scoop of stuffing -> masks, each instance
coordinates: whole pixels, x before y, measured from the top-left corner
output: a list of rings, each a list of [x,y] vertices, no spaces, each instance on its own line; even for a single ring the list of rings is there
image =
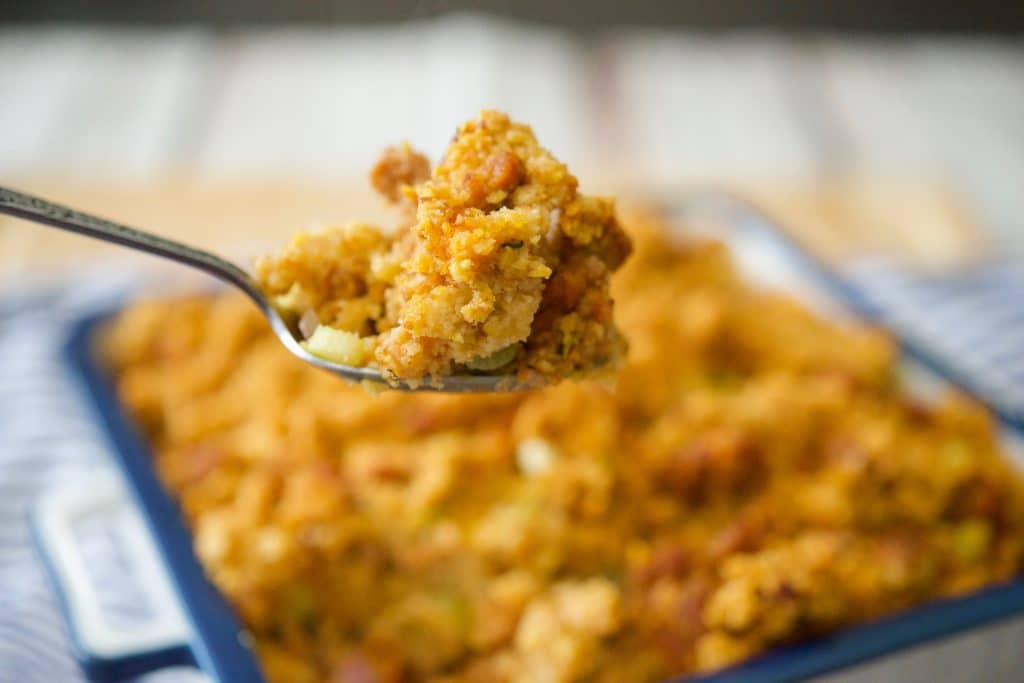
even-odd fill
[[[281,308],[303,321],[303,330],[324,326],[361,335],[365,352],[351,356],[381,370],[389,380],[418,380],[425,377],[477,372],[513,375],[522,383],[543,384],[615,368],[626,346],[613,321],[609,277],[629,255],[632,245],[617,221],[612,200],[578,194],[576,177],[536,141],[531,129],[496,111],[485,111],[461,127],[440,164],[428,176],[426,159],[405,145],[388,149],[370,174],[373,185],[389,200],[407,208],[405,224],[394,235],[360,224],[300,235],[279,255],[257,261],[256,275]]]

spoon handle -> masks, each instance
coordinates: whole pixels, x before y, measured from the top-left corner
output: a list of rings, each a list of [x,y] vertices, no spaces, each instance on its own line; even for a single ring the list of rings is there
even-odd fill
[[[0,213],[9,215],[117,244],[166,258],[194,267],[236,286],[259,303],[264,303],[262,294],[250,276],[236,265],[211,253],[65,206],[0,186]]]

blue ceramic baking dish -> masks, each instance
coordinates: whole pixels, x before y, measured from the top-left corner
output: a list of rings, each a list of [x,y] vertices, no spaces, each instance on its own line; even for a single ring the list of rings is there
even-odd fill
[[[101,486],[72,500],[42,501],[33,515],[33,533],[67,615],[75,654],[91,681],[114,681],[167,666],[188,665],[199,667],[213,683],[263,682],[247,636],[222,596],[207,579],[192,549],[192,540],[176,505],[160,483],[152,466],[147,444],[119,404],[112,382],[93,350],[96,331],[107,315],[99,312],[78,322],[69,332],[64,356],[111,448],[112,454],[149,533],[143,545],[151,543],[167,578],[169,600],[175,604],[166,610],[169,626],[152,634],[124,638],[98,637],[96,619],[81,599],[73,554],[67,549],[66,519],[100,500],[125,503],[120,486]],[[1024,582],[1024,578],[961,598],[936,602],[806,643],[775,650],[746,663],[705,676],[685,680],[704,683],[777,683],[808,678],[1024,613]],[[827,312],[872,317],[870,307],[843,281],[777,229],[772,222],[748,206],[729,197],[711,196],[681,206],[680,214],[700,214],[699,223],[713,226],[712,233],[729,243],[740,266],[768,286],[793,287],[823,306]],[[902,343],[910,375],[970,389],[952,371],[910,343]],[[1022,425],[997,412],[1009,447],[1021,454]]]

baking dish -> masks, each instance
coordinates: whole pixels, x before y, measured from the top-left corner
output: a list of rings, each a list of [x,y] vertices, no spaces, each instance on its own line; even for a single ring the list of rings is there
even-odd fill
[[[92,680],[110,681],[170,665],[187,664],[198,666],[213,682],[262,681],[247,639],[223,598],[207,580],[192,550],[192,541],[175,505],[153,472],[145,443],[122,410],[110,381],[94,352],[93,339],[106,314],[99,312],[76,323],[66,345],[66,359],[109,442],[148,531],[137,533],[132,545],[152,578],[150,587],[165,617],[152,628],[120,633],[106,625],[85,580],[83,562],[69,530],[77,516],[125,505],[118,481],[101,482],[85,491],[60,492],[44,497],[33,514],[33,526],[36,540],[64,605],[78,659]],[[690,680],[703,681],[786,681],[824,673],[1024,611],[1024,583],[1023,579],[961,598],[934,603],[811,642],[770,652],[742,665]],[[790,291],[828,316],[872,313],[854,291],[756,211],[725,196],[706,196],[675,207],[687,227],[712,234],[728,243],[741,271],[754,282]],[[924,393],[958,378],[913,345],[905,343],[905,369],[911,387]],[[1007,450],[1020,459],[1022,425],[1000,415]]]

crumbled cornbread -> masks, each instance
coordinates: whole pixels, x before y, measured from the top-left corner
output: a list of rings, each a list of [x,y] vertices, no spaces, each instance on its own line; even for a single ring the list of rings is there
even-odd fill
[[[898,387],[893,346],[873,329],[827,323],[785,297],[748,287],[734,272],[722,246],[674,237],[650,216],[629,222],[638,250],[614,281],[618,317],[632,344],[613,391],[595,382],[565,383],[529,393],[464,396],[389,392],[374,397],[310,368],[281,348],[254,307],[239,296],[141,303],[122,312],[105,338],[121,397],[147,432],[161,478],[181,503],[206,570],[253,634],[262,666],[273,683],[416,683],[654,682],[672,675],[715,669],[775,646],[805,639],[939,597],[962,594],[1018,574],[1024,566],[1024,485],[1000,450],[991,419],[981,408],[959,395],[924,403]]]
[[[371,174],[373,186],[391,201],[415,207],[415,215],[394,235],[385,238],[380,230],[359,224],[298,236],[279,257],[259,259],[255,270],[265,289],[282,308],[305,320],[308,326],[324,325],[368,338],[364,364],[381,368],[389,379],[414,380],[475,371],[515,375],[522,383],[541,384],[615,368],[625,346],[613,322],[609,277],[630,253],[630,242],[618,224],[611,200],[578,194],[576,178],[538,143],[530,129],[495,111],[486,111],[461,127],[442,161],[427,179],[428,163],[406,145],[387,150]]]

